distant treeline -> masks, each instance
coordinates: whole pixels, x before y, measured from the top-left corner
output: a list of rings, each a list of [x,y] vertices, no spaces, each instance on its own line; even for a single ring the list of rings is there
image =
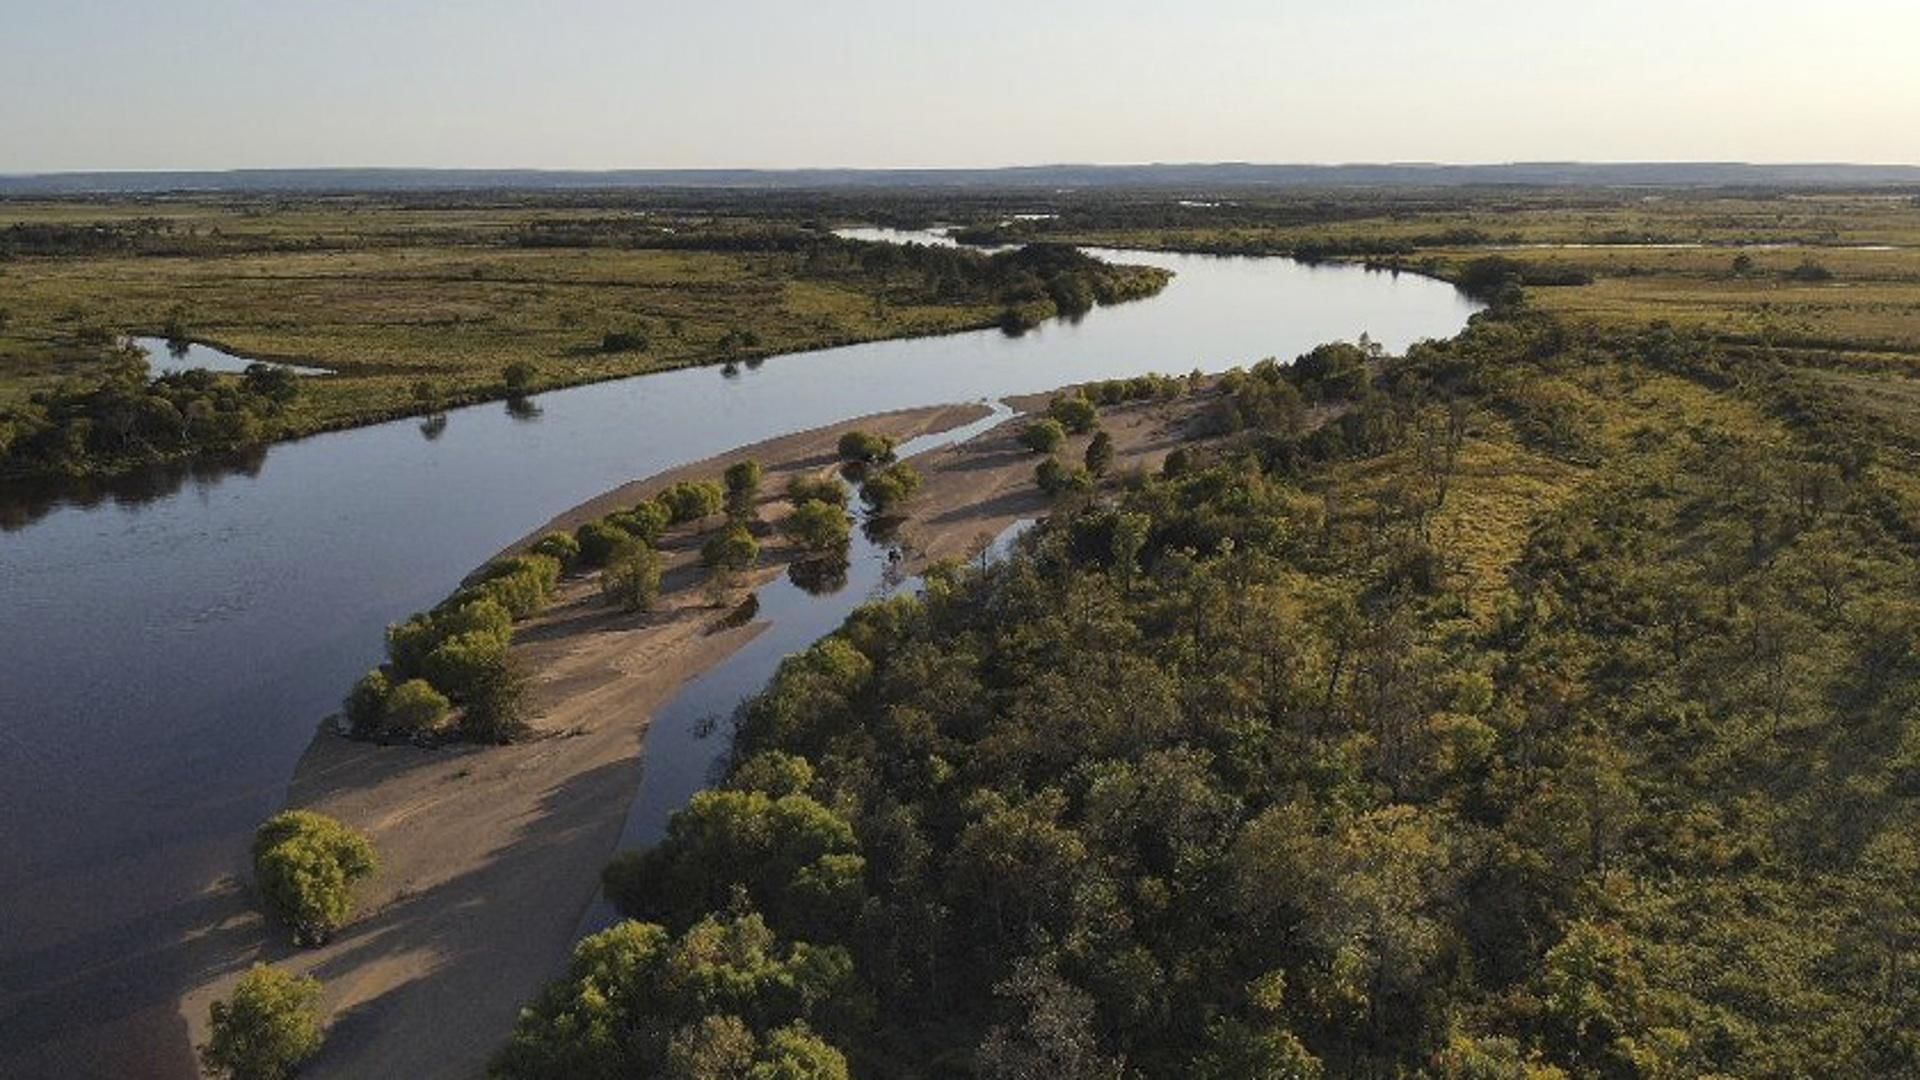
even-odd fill
[[[1062,244],[1037,243],[990,255],[961,248],[853,240],[820,229],[780,224],[725,223],[687,229],[631,218],[609,218],[586,222],[539,222],[528,225],[516,238],[522,246],[579,248],[595,246],[778,253],[800,257],[796,271],[815,278],[846,274],[912,282],[914,295],[892,299],[946,304],[975,303],[1001,306],[1003,324],[1015,329],[1058,314],[1079,314],[1093,307],[1151,296],[1164,287],[1172,274],[1158,268],[1109,264]]]

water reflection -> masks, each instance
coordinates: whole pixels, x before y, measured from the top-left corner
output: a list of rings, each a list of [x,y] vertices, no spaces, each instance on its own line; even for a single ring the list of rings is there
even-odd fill
[[[108,504],[129,509],[177,495],[191,483],[198,489],[211,489],[229,476],[258,477],[265,464],[269,447],[259,446],[218,454],[211,454],[189,459],[155,463],[121,474],[105,477],[57,477],[14,480],[0,486],[0,531],[11,532],[26,528],[50,512],[63,507],[89,509]]]
[[[814,596],[830,595],[846,587],[850,565],[848,558],[843,554],[836,557],[795,562],[789,565],[788,577],[795,585],[808,594]]]
[[[508,416],[517,421],[528,422],[539,419],[543,414],[543,410],[534,398],[527,397],[510,397],[504,402],[505,411]]]
[[[444,413],[435,413],[424,418],[420,421],[418,427],[423,437],[430,442],[439,439],[445,432],[448,426],[448,416]]]
[[[905,519],[899,515],[887,515],[885,516],[870,516],[861,522],[861,532],[868,542],[877,545],[891,544],[896,539],[900,527]]]

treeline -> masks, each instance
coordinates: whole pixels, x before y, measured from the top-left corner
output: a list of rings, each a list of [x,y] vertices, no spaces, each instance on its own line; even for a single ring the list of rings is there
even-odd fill
[[[950,247],[851,240],[824,230],[799,225],[755,222],[676,223],[669,227],[653,220],[619,217],[590,221],[532,222],[520,232],[515,242],[528,247],[621,247],[775,253],[795,257],[794,271],[812,277],[854,276],[896,285],[889,298],[898,303],[974,303],[1000,306],[1007,329],[1023,329],[1051,316],[1081,314],[1093,307],[1152,296],[1163,288],[1172,274],[1159,268],[1108,264],[1063,244],[1035,244],[990,255]]]
[[[1789,434],[1776,399],[1714,382],[1715,349],[1663,330],[1617,340],[1582,338],[1511,304],[1459,336],[1391,359],[1350,347],[1233,376],[1220,392],[1239,433],[1065,505],[1005,564],[930,572],[925,595],[862,608],[840,632],[784,663],[769,689],[740,712],[728,776],[675,816],[662,843],[614,862],[604,882],[629,922],[582,944],[573,969],[527,1012],[496,1069],[504,1077],[613,1077],[714,1060],[748,1070],[768,1045],[803,1032],[827,1075],[1032,1077],[1912,1075],[1920,1066],[1920,982],[1907,959],[1920,941],[1920,650],[1916,552],[1887,528],[1887,490],[1855,453]],[[1525,527],[1472,517],[1468,534],[1444,523],[1460,498],[1493,496],[1474,454],[1529,455],[1569,485]],[[1476,545],[1500,527],[1523,530],[1496,597],[1477,590]]]
[[[258,444],[275,436],[279,416],[300,395],[299,377],[282,367],[256,363],[236,378],[198,369],[149,377],[145,358],[130,356],[112,365],[105,377],[95,382],[74,382],[32,394],[24,404],[0,409],[0,475],[80,474],[109,471],[196,454],[230,451]]]
[[[116,256],[179,257],[322,250],[371,246],[377,241],[368,237],[350,240],[337,236],[268,235],[249,231],[222,231],[217,225],[203,228],[160,216],[127,221],[117,220],[86,223],[17,223],[0,229],[0,260],[27,257],[93,257]]]

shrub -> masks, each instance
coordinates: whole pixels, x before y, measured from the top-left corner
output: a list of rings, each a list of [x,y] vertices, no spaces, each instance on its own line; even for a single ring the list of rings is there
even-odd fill
[[[873,511],[880,514],[889,513],[917,493],[922,483],[921,475],[910,464],[898,463],[866,479],[860,490],[862,501]]]
[[[198,1048],[202,1066],[208,1073],[238,1080],[282,1080],[293,1075],[298,1065],[317,1052],[323,1040],[318,1014],[321,986],[314,978],[298,976],[258,963],[239,979],[231,998],[211,1005],[208,1042]]]
[[[351,886],[374,873],[378,864],[371,844],[363,835],[326,816],[308,811],[288,811],[271,818],[258,829],[253,846],[253,861],[257,885],[268,911],[291,927],[296,945],[323,945],[352,913]]]
[[[527,554],[510,558],[496,565],[500,571],[485,581],[479,590],[482,596],[490,596],[504,605],[515,618],[524,618],[536,614],[548,604],[561,576],[563,566],[559,560],[547,555]]]
[[[548,534],[531,546],[530,551],[534,554],[552,558],[564,568],[574,565],[581,553],[581,547],[575,536],[564,532],[554,532]]]
[[[1367,353],[1358,346],[1343,341],[1320,345],[1298,358],[1292,368],[1293,381],[1309,396],[1321,400],[1358,398],[1368,385]]]
[[[1063,443],[1066,437],[1065,427],[1057,420],[1047,418],[1029,424],[1022,432],[1020,438],[1021,443],[1030,450],[1037,453],[1051,453]]]
[[[839,457],[844,461],[865,464],[883,463],[892,459],[896,443],[892,438],[856,429],[845,433],[839,438],[837,446]]]
[[[474,697],[489,667],[500,662],[507,655],[508,639],[481,630],[452,635],[440,643],[427,657],[423,666],[423,675],[438,689],[455,701],[469,703]]]
[[[673,514],[670,507],[658,500],[647,500],[631,508],[609,514],[604,520],[625,532],[630,536],[651,545],[657,544],[672,522]]]
[[[702,547],[702,562],[706,567],[737,571],[748,569],[758,560],[759,543],[744,526],[733,525],[708,540]]]
[[[366,734],[378,729],[385,721],[387,699],[392,689],[391,681],[384,670],[376,667],[357,682],[345,700],[343,710],[350,730],[356,734]]]
[[[1036,483],[1043,492],[1051,496],[1091,490],[1094,481],[1088,471],[1082,468],[1067,466],[1056,457],[1049,456],[1036,467]]]
[[[514,396],[523,395],[531,389],[536,373],[532,364],[524,361],[516,361],[505,366],[502,371],[503,383],[507,393]]]
[[[1057,395],[1050,400],[1048,413],[1050,417],[1058,422],[1068,431],[1075,434],[1084,434],[1092,430],[1098,421],[1098,411],[1094,404],[1083,395],[1078,393],[1071,395]]]
[[[1094,476],[1103,476],[1111,469],[1115,455],[1112,438],[1105,430],[1097,431],[1087,447],[1084,460],[1087,471]]]
[[[519,737],[526,731],[526,693],[528,681],[523,669],[510,652],[502,651],[479,658],[469,673],[468,694],[460,720],[460,733],[470,741],[488,743],[507,743]]]
[[[512,633],[512,614],[505,604],[489,596],[479,596],[462,601],[459,606],[441,610],[432,616],[434,628],[442,641],[461,634],[478,633],[504,641],[510,641]]]
[[[645,351],[649,346],[649,339],[644,333],[637,331],[611,331],[602,336],[601,351],[609,353],[636,351]]]
[[[619,605],[625,611],[636,612],[650,609],[659,596],[662,574],[662,560],[656,551],[637,540],[628,540],[610,557],[601,580],[602,595],[608,602]]]
[[[425,680],[416,678],[403,683],[393,689],[386,699],[383,723],[390,730],[411,735],[433,731],[444,723],[451,707],[449,700]]]
[[[788,499],[796,506],[808,501],[816,501],[843,508],[847,501],[847,489],[840,481],[825,477],[796,476],[790,479],[787,488]]]
[[[625,529],[603,519],[585,523],[576,530],[575,537],[580,549],[579,561],[582,566],[591,568],[604,565],[615,550],[633,538]]]
[[[794,546],[808,555],[817,556],[843,551],[850,541],[850,518],[841,506],[811,499],[799,503],[781,526],[783,533]]]
[[[403,678],[419,674],[423,669],[426,657],[439,642],[440,636],[436,630],[433,617],[426,613],[417,613],[402,623],[390,625],[386,632],[387,653],[396,674]]]
[[[709,481],[676,483],[658,496],[659,501],[669,509],[673,524],[698,521],[719,512],[725,504],[726,490],[719,484]]]
[[[1789,281],[1805,283],[1819,283],[1831,281],[1834,276],[1831,270],[1808,258],[1784,274]]]
[[[743,521],[752,517],[762,481],[762,468],[756,460],[748,459],[730,465],[725,471],[724,477],[726,508],[728,515],[736,521]]]

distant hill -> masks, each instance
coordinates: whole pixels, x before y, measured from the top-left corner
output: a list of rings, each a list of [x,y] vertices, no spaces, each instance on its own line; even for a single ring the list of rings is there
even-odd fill
[[[209,171],[75,172],[0,176],[0,195],[56,194],[60,195],[183,192],[334,192],[708,188],[788,190],[851,188],[1163,188],[1456,187],[1460,186],[1793,187],[1920,185],[1920,166],[1825,163],[1770,165],[1735,163],[1611,163],[1546,162],[1487,165],[1452,165],[1415,163],[1319,165],[1224,163],[1116,165],[1055,165],[978,169],[650,169],[606,170],[348,168]]]

